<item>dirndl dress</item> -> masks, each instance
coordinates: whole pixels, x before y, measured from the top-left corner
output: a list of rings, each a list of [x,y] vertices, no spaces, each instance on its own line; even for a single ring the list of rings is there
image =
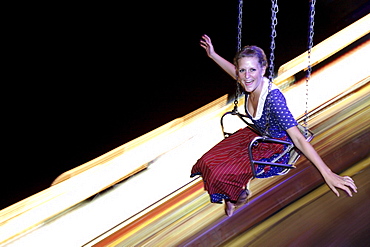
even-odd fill
[[[239,196],[246,187],[247,184],[253,176],[250,161],[248,147],[251,141],[259,135],[247,127],[234,133],[220,142],[200,158],[192,168],[191,177],[198,175],[202,176],[204,184],[204,188],[208,191],[212,203],[222,203],[222,199],[234,201],[237,201]],[[286,130],[298,124],[289,110],[284,96],[278,88],[274,86],[271,92],[270,115],[269,123],[270,125],[270,133],[274,139],[291,141],[287,135]],[[252,148],[253,159],[257,160],[266,161],[271,161],[280,155],[287,146],[274,143],[264,143],[262,142]],[[268,104],[265,102],[268,94],[268,83],[265,84],[260,97],[257,112],[257,117],[253,118],[246,109],[246,112],[262,134],[267,120],[266,115]],[[284,174],[286,168],[274,166],[255,165],[255,168],[258,178],[267,178],[272,176]],[[275,163],[287,163],[289,158],[289,152],[281,158]]]
[[[222,203],[222,199],[236,201],[246,186],[249,181],[253,176],[248,149],[249,143],[258,135],[248,127],[238,131],[229,137],[224,139],[201,157],[192,168],[191,177],[201,175],[203,180],[205,190],[209,192],[211,203]],[[271,160],[284,151],[284,145],[273,143],[260,143],[252,149],[252,153],[255,160]],[[255,166],[257,173],[260,173],[262,168],[264,176],[269,177],[275,175],[283,169],[281,167],[265,166]],[[289,157],[289,153],[277,162],[285,162]],[[278,138],[284,140],[287,138]]]

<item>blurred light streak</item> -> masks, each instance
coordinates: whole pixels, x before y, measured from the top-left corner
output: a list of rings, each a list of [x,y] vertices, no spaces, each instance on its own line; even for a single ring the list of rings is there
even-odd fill
[[[370,75],[368,64],[370,64],[370,40],[367,41],[337,59],[331,63],[323,67],[318,70],[314,70],[311,78],[309,82],[308,103],[308,110],[313,111],[316,107],[321,105],[345,91],[350,90],[356,83],[361,82],[366,83],[366,81]],[[303,115],[302,113],[306,107],[306,102],[305,98],[306,90],[304,83],[305,79],[302,79],[290,87],[289,90],[284,91],[290,109],[295,117],[298,118]]]
[[[334,54],[346,47],[352,43],[370,33],[370,13],[354,23],[345,28],[313,47],[311,54],[311,67],[319,63]],[[278,78],[275,79],[275,83],[278,85],[282,84],[286,80],[300,71],[306,69],[308,65],[308,60],[307,51],[296,58],[288,62],[280,67],[278,73]]]

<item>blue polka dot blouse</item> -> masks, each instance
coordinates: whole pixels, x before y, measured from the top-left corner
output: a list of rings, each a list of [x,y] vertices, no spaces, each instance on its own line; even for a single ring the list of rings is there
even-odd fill
[[[280,138],[288,135],[287,134],[286,130],[294,126],[298,125],[297,121],[294,118],[289,109],[287,105],[286,100],[282,92],[275,86],[270,92],[270,107],[269,132],[272,138]],[[251,119],[262,135],[265,131],[266,125],[266,119],[268,103],[267,98],[268,91],[268,87],[264,85],[264,87],[261,93],[256,114],[254,118],[250,115],[247,109],[247,103],[248,95],[246,95],[245,104],[245,110],[247,114]],[[267,85],[269,83],[263,83]]]

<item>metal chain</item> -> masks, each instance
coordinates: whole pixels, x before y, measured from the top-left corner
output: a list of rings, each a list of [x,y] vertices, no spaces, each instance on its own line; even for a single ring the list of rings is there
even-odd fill
[[[238,25],[237,29],[238,27],[237,44],[237,51],[238,53],[241,49],[242,30],[242,14],[243,4],[243,0],[239,0],[238,11]]]
[[[269,130],[268,132],[269,127],[269,123],[271,110],[270,111],[271,105],[271,100],[270,95],[274,73],[274,61],[275,57],[274,53],[276,45],[275,44],[275,39],[277,35],[276,28],[277,22],[278,24],[277,18],[277,14],[279,10],[278,7],[277,0],[271,0],[272,5],[271,8],[271,33],[270,56],[269,61],[270,59],[269,66],[269,80],[267,100],[267,105],[266,120],[265,131],[263,135],[266,138],[269,134]]]
[[[242,14],[243,4],[243,0],[239,0],[238,11],[238,23],[237,30],[238,28],[237,43],[237,51],[238,53],[241,49],[242,31]],[[234,109],[238,110],[237,109],[239,95],[241,94],[240,86],[238,80],[236,80],[236,93],[234,103]]]
[[[304,124],[303,124],[305,132],[304,133],[307,138],[308,135],[308,123],[307,125],[308,119],[308,109],[309,89],[309,81],[311,77],[312,70],[311,63],[311,52],[313,45],[314,30],[314,26],[315,6],[316,0],[310,0],[310,10],[309,23],[308,44],[308,49],[307,54],[308,52],[308,64],[306,72],[306,107],[305,111]]]

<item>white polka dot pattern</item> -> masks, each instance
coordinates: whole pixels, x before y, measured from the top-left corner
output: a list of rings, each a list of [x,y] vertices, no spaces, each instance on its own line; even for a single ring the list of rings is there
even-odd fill
[[[270,92],[271,97],[270,98],[271,102],[270,107],[270,113],[269,126],[270,124],[269,132],[273,138],[280,138],[287,135],[286,130],[294,126],[298,125],[297,121],[294,118],[287,106],[285,97],[279,89],[275,89]],[[264,106],[262,115],[259,119],[255,119],[251,118],[254,123],[262,134],[264,132],[266,124],[267,103],[267,99],[264,103]]]

